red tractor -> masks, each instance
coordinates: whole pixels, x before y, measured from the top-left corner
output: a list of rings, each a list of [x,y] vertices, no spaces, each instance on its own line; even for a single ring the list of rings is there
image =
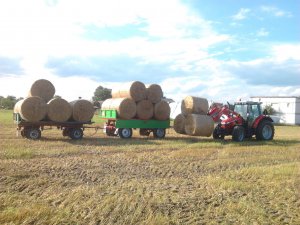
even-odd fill
[[[213,133],[213,139],[224,139],[224,137],[231,134],[234,141],[240,142],[247,138],[251,138],[254,134],[257,140],[272,140],[274,135],[274,129],[273,120],[269,116],[265,115],[262,111],[260,102],[252,102],[249,101],[245,102],[237,102],[233,105],[230,104],[222,106],[215,104],[212,105],[208,113],[213,119],[214,121],[218,123]]]

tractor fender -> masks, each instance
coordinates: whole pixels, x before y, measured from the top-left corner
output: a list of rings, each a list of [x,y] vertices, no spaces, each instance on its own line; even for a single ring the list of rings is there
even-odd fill
[[[272,118],[268,116],[263,115],[259,115],[261,116],[257,117],[253,124],[252,128],[256,129],[261,122],[265,120],[272,122],[274,122]]]

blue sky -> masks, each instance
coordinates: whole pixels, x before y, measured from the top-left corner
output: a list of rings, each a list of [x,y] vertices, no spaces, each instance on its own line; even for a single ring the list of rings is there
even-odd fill
[[[71,100],[81,96],[90,100],[97,86],[116,87],[121,83],[134,80],[139,80],[146,83],[158,83],[162,86],[166,96],[179,101],[187,95],[192,95],[205,97],[212,101],[233,101],[240,98],[246,99],[253,95],[300,95],[300,2],[295,0],[252,1],[240,0],[206,0],[150,0],[105,1],[99,0],[32,0],[24,1],[12,0],[0,2],[0,95],[25,96],[32,82],[37,79],[46,78],[53,82],[59,95]]]

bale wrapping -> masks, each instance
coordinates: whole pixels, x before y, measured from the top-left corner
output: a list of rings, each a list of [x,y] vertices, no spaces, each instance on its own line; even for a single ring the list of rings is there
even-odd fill
[[[163,92],[161,87],[159,86],[161,85],[155,84],[150,84],[152,85],[148,85],[146,91],[148,101],[149,99],[153,104],[157,103],[161,100],[163,96]]]
[[[29,92],[29,97],[36,96],[40,97],[40,98],[44,99],[45,102],[47,102],[52,99],[55,93],[55,88],[53,84],[49,81],[44,79],[40,79],[40,80],[35,81],[32,85]]]
[[[78,99],[80,100],[77,100],[70,102],[70,104],[72,108],[72,119],[78,122],[89,122],[92,118],[94,114],[94,109],[93,104],[89,101],[82,99]]]
[[[161,101],[157,103],[154,106],[154,118],[158,120],[165,120],[169,119],[170,115],[170,107],[168,103],[164,101]]]
[[[124,84],[118,89],[116,89],[112,90],[112,98],[128,98],[132,99],[136,102],[146,99],[146,89],[145,84],[139,81],[135,81],[133,82]]]
[[[30,122],[37,122],[45,118],[47,111],[47,105],[45,101],[42,98],[35,96],[31,97],[28,97],[24,99],[19,101],[15,104],[14,111],[15,113],[19,113],[24,120]]]
[[[186,134],[185,131],[185,122],[186,118],[183,114],[179,114],[175,117],[174,124],[174,128],[175,132],[176,132],[180,134]]]
[[[54,98],[47,103],[48,108],[47,117],[50,120],[56,122],[64,122],[68,120],[69,120],[72,115],[72,108],[70,104],[65,100],[61,98]]]
[[[136,111],[136,115],[138,119],[147,120],[152,118],[153,116],[154,111],[152,102],[148,100],[142,100],[137,103]]]
[[[198,97],[188,96],[182,100],[181,106],[181,110],[184,115],[191,114],[199,114],[206,115],[208,111],[208,103],[207,99]]]
[[[185,130],[186,134],[194,136],[207,136],[207,137],[211,136],[212,133],[214,129],[214,122],[212,118],[210,116],[206,115],[192,114],[188,114],[185,121]]]
[[[133,99],[127,98],[112,98],[105,100],[102,104],[101,109],[106,110],[116,110],[117,112],[117,116],[118,118],[127,119],[132,119],[136,114],[136,104]]]

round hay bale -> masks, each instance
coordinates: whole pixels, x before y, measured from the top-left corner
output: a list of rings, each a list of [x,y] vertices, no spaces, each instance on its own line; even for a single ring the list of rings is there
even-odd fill
[[[207,137],[211,136],[212,133],[214,129],[214,122],[212,118],[210,116],[206,115],[192,114],[188,114],[185,121],[185,130],[186,134],[194,136],[207,136]]]
[[[135,82],[127,83],[123,84],[119,89],[112,90],[112,98],[128,98],[132,99],[136,102],[146,99],[146,89],[145,84],[139,81],[133,81]]]
[[[152,118],[153,116],[154,111],[152,102],[148,100],[142,100],[137,103],[136,111],[136,115],[138,119],[147,120]]]
[[[181,109],[182,113],[186,115],[189,114],[199,114],[206,115],[208,111],[208,103],[207,99],[198,97],[188,96],[182,100]]]
[[[72,115],[72,108],[70,104],[65,100],[61,98],[54,98],[47,103],[48,108],[47,117],[49,120],[57,122],[64,122],[68,120],[69,120]]]
[[[174,127],[173,125],[175,132],[176,132],[180,134],[186,134],[185,131],[185,123],[186,117],[182,114],[178,114],[175,118],[174,123]]]
[[[164,101],[161,101],[157,103],[154,106],[154,118],[158,120],[165,120],[169,119],[170,115],[170,107],[168,103]]]
[[[90,101],[82,99],[78,99],[80,100],[77,100],[70,102],[70,104],[72,108],[72,119],[79,122],[89,122],[92,118],[94,114],[94,109],[93,105]]]
[[[53,84],[49,81],[44,79],[40,79],[40,80],[35,81],[32,85],[29,92],[29,97],[33,96],[37,96],[43,99],[44,99],[45,102],[47,102],[52,99],[55,93],[55,88]]]
[[[150,84],[152,85],[148,85],[146,91],[148,101],[149,99],[153,104],[157,103],[161,100],[163,96],[163,92],[161,87],[159,86],[161,85],[155,84]]]
[[[47,105],[45,101],[42,98],[35,96],[31,97],[28,97],[24,99],[17,102],[14,108],[14,112],[20,114],[23,120],[30,122],[37,122],[45,118],[45,117],[47,113]]]
[[[110,98],[112,99],[108,99],[103,102],[102,105],[101,109],[106,110],[116,110],[117,112],[117,116],[118,118],[127,119],[132,119],[136,114],[136,104],[133,99],[127,98]]]

